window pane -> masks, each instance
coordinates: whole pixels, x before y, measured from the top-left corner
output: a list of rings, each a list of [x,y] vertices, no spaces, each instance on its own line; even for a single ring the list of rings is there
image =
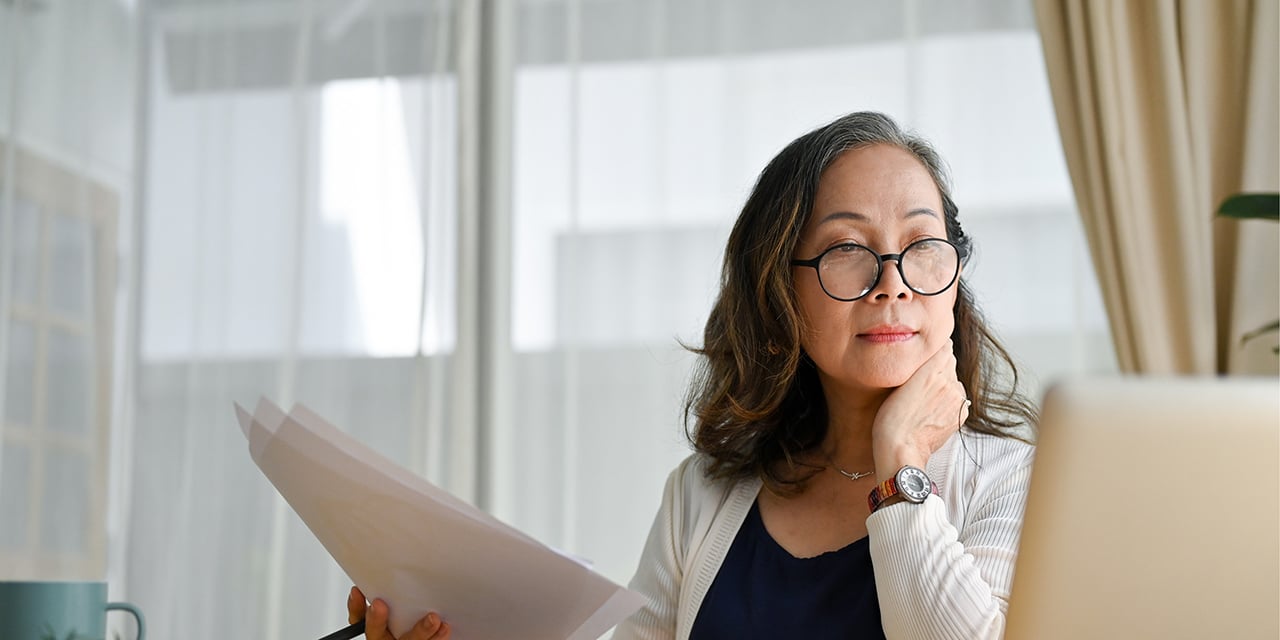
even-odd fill
[[[421,339],[425,353],[447,351],[453,343],[456,218],[456,85],[451,76],[335,80],[297,97],[287,91],[236,91],[177,95],[159,92],[155,159],[145,260],[142,353],[147,360],[171,360],[192,357],[271,357],[296,348],[300,354],[392,356],[414,354]],[[307,103],[306,128],[296,123],[298,99]],[[191,193],[216,194],[193,204]],[[300,163],[300,149],[311,154]]]
[[[92,461],[84,454],[47,448],[45,456],[44,479],[44,499],[41,504],[41,547],[49,551],[80,552],[85,550],[90,525],[88,516],[91,497],[89,480],[91,472]]]
[[[50,240],[49,309],[78,320],[86,320],[88,315],[90,290],[90,267],[93,250],[92,228],[88,220],[77,216],[55,214],[50,217]]]
[[[18,198],[15,203],[13,226],[14,237],[11,247],[13,252],[12,293],[14,302],[34,305],[39,302],[38,296],[40,264],[40,213],[34,204]]]
[[[34,421],[34,399],[35,357],[37,332],[34,326],[26,322],[14,319],[10,326],[6,377],[5,414],[5,422],[30,427]]]
[[[27,536],[30,478],[30,451],[28,447],[9,440],[3,443],[0,459],[0,514],[4,514],[0,521],[0,549],[18,549],[25,546]],[[0,573],[0,579],[7,577]]]
[[[93,375],[90,345],[86,337],[51,328],[49,332],[48,352],[49,356],[46,395],[46,427],[52,430],[72,435],[85,435],[91,432],[93,394],[92,383]]]

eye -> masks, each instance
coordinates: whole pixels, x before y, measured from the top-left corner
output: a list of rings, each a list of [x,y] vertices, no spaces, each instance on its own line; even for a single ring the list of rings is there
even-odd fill
[[[861,244],[852,240],[845,239],[838,242],[831,243],[824,251],[832,251],[840,253],[849,253],[858,251],[863,248]]]

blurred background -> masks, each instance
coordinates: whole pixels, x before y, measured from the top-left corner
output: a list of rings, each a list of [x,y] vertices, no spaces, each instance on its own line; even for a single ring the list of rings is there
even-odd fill
[[[1032,398],[1059,375],[1116,371],[1116,357],[1067,172],[1030,0],[0,0],[0,535],[0,579],[109,579],[112,596],[140,604],[156,638],[317,637],[345,624],[346,577],[252,463],[231,402],[303,402],[387,456],[549,544],[592,559],[601,573],[624,584],[634,569],[667,473],[687,452],[680,410],[692,360],[678,341],[696,345],[716,288],[723,243],[756,175],[784,143],[850,110],[881,109],[934,142],[950,165],[963,223],[977,245],[966,276],[993,324],[1020,363]]]

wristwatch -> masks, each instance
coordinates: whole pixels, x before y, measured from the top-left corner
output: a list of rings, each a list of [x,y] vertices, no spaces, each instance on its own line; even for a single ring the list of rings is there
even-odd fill
[[[930,493],[938,494],[937,485],[932,482],[924,471],[911,465],[906,465],[897,471],[894,477],[880,484],[871,491],[868,497],[868,503],[872,513],[887,500],[894,496],[900,496],[908,502],[917,503],[923,503]]]

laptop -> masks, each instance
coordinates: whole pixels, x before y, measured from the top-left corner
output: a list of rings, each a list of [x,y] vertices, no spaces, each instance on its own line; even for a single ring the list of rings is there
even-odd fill
[[[1183,638],[1280,639],[1280,378],[1131,378],[1069,380],[1053,386],[1046,395],[1007,620],[1006,639]]]

